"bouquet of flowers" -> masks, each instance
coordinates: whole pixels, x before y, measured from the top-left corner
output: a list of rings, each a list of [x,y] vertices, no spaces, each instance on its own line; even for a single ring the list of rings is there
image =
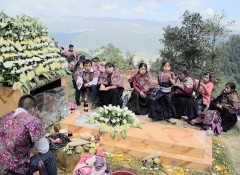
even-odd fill
[[[44,77],[50,80],[55,76],[61,76],[65,75],[65,69],[67,65],[65,58],[61,57],[59,53],[59,49],[55,47],[52,39],[48,35],[48,31],[37,18],[32,18],[25,15],[13,17],[3,16],[0,12],[0,77],[0,81],[3,85],[11,87],[15,90],[19,90],[28,93],[31,88],[36,87],[39,83],[39,77]]]
[[[100,133],[107,132],[109,132],[112,138],[114,139],[116,133],[120,133],[123,138],[126,138],[127,129],[131,127],[133,127],[140,128],[140,124],[138,119],[136,118],[135,114],[126,107],[123,108],[123,109],[118,106],[114,106],[111,105],[107,106],[100,107],[98,112],[92,113],[89,119],[89,123],[94,124],[95,122],[98,126]]]

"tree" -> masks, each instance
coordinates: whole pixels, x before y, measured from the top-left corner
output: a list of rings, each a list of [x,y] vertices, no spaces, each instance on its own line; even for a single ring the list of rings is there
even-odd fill
[[[130,53],[130,51],[126,51],[125,54],[125,59],[127,63],[127,65],[132,66],[134,66],[134,62],[132,61],[134,61],[134,57],[135,55]]]
[[[133,67],[133,65],[127,64],[126,65],[126,60],[124,60],[124,59],[121,52],[119,48],[116,47],[112,44],[110,43],[106,46],[101,46],[101,47],[94,50],[91,50],[90,53],[98,57],[102,60],[107,63],[108,62],[112,62],[115,66],[117,68],[123,71],[134,68]],[[130,52],[129,51],[129,56],[133,57],[134,56],[130,54]]]
[[[232,35],[226,43],[224,43],[224,45],[221,49],[225,51],[225,55],[222,58],[221,70],[225,73],[224,74],[228,76],[235,75],[237,81],[240,82],[240,76],[239,78],[240,71],[239,67],[240,63],[240,35]]]
[[[169,26],[164,29],[164,36],[162,40],[164,45],[164,49],[159,52],[162,58],[171,60],[173,63],[173,67],[176,68],[183,66],[187,67],[194,75],[199,75],[202,66],[203,60],[207,62],[205,70],[211,70],[212,75],[219,75],[215,77],[219,77],[220,71],[220,59],[224,53],[222,51],[220,45],[224,35],[228,33],[227,27],[233,23],[231,20],[226,22],[224,13],[219,15],[217,14],[208,19],[204,20],[199,13],[189,13],[187,10],[182,17],[182,27],[171,27]]]
[[[178,68],[181,66],[185,66],[191,71],[201,68],[200,64],[204,58],[203,56],[205,52],[208,43],[206,40],[205,35],[206,31],[204,27],[204,21],[199,13],[191,13],[187,10],[182,17],[182,28],[176,27],[172,27],[168,26],[168,27],[164,29],[164,38],[161,40],[164,44],[164,49],[160,51],[162,58],[170,60],[174,63],[174,68]]]

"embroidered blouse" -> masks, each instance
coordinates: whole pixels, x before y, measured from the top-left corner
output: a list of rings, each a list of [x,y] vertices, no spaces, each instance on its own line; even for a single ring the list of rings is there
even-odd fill
[[[152,81],[151,83],[151,78],[152,78],[151,74],[147,73],[143,75],[142,75],[139,73],[138,73],[134,76],[133,81],[133,86],[136,91],[140,93],[141,92],[143,92],[147,94],[151,92],[155,86],[155,85]]]
[[[45,130],[40,120],[35,117],[28,114],[24,112],[14,115],[14,111],[4,115],[0,120],[0,139],[1,143],[0,150],[0,167],[4,170],[13,172],[17,174],[24,174],[29,171],[30,157],[31,150],[36,142],[45,136]]]
[[[166,93],[171,92],[171,89],[172,85],[169,79],[169,77],[173,77],[171,78],[175,79],[175,76],[173,72],[169,72],[165,73],[166,72],[162,72],[158,74],[158,80],[160,87],[160,89],[161,91]]]
[[[183,85],[181,86],[183,86],[183,90],[177,87],[175,87],[175,94],[182,94],[190,96],[192,96],[194,87],[194,80],[191,75],[189,75],[182,80],[180,80],[177,76],[176,83]]]
[[[112,86],[123,87],[123,80],[121,75],[120,72],[115,69],[114,70],[112,74],[108,74],[107,72],[103,72],[99,79],[98,84],[104,84],[106,86]]]

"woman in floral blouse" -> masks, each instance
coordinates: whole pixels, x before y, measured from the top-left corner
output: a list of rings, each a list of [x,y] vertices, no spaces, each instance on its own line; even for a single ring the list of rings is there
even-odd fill
[[[98,84],[100,85],[99,92],[99,105],[101,106],[110,104],[114,106],[121,106],[123,101],[122,100],[122,94],[124,89],[123,86],[123,80],[119,71],[116,70],[114,65],[110,62],[106,64],[105,67],[106,72],[103,72],[99,79],[99,80]]]
[[[144,63],[140,63],[139,66],[139,71],[132,77],[128,80],[131,84],[132,83],[134,89],[131,94],[131,96],[129,100],[127,105],[130,111],[131,109],[135,114],[144,115],[148,114],[151,106],[152,100],[152,98],[151,93],[154,87],[154,83],[152,82],[151,81],[151,76],[148,72],[147,69],[147,65]]]
[[[172,102],[175,108],[176,112],[176,117],[180,119],[181,119],[182,116],[187,116],[189,121],[197,117],[198,111],[198,107],[194,97],[193,96],[194,86],[195,82],[193,78],[186,68],[182,67],[178,73],[176,80],[175,80],[171,77],[170,76],[170,80],[174,87],[174,94],[172,97]]]
[[[236,115],[239,111],[238,98],[238,94],[236,90],[236,86],[235,83],[231,82],[227,82],[229,83],[226,83],[225,88],[222,92],[218,97],[211,101],[209,108],[209,110],[217,110],[220,112],[220,116],[222,120],[222,124],[221,125],[223,129],[224,132],[228,131],[231,127],[235,125],[237,121],[237,115]]]

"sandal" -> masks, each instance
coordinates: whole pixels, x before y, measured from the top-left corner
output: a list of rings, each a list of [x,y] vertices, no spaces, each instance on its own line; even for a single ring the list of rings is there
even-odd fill
[[[173,125],[176,125],[176,122],[169,121],[171,120],[169,119],[163,119],[168,123],[169,123]]]

